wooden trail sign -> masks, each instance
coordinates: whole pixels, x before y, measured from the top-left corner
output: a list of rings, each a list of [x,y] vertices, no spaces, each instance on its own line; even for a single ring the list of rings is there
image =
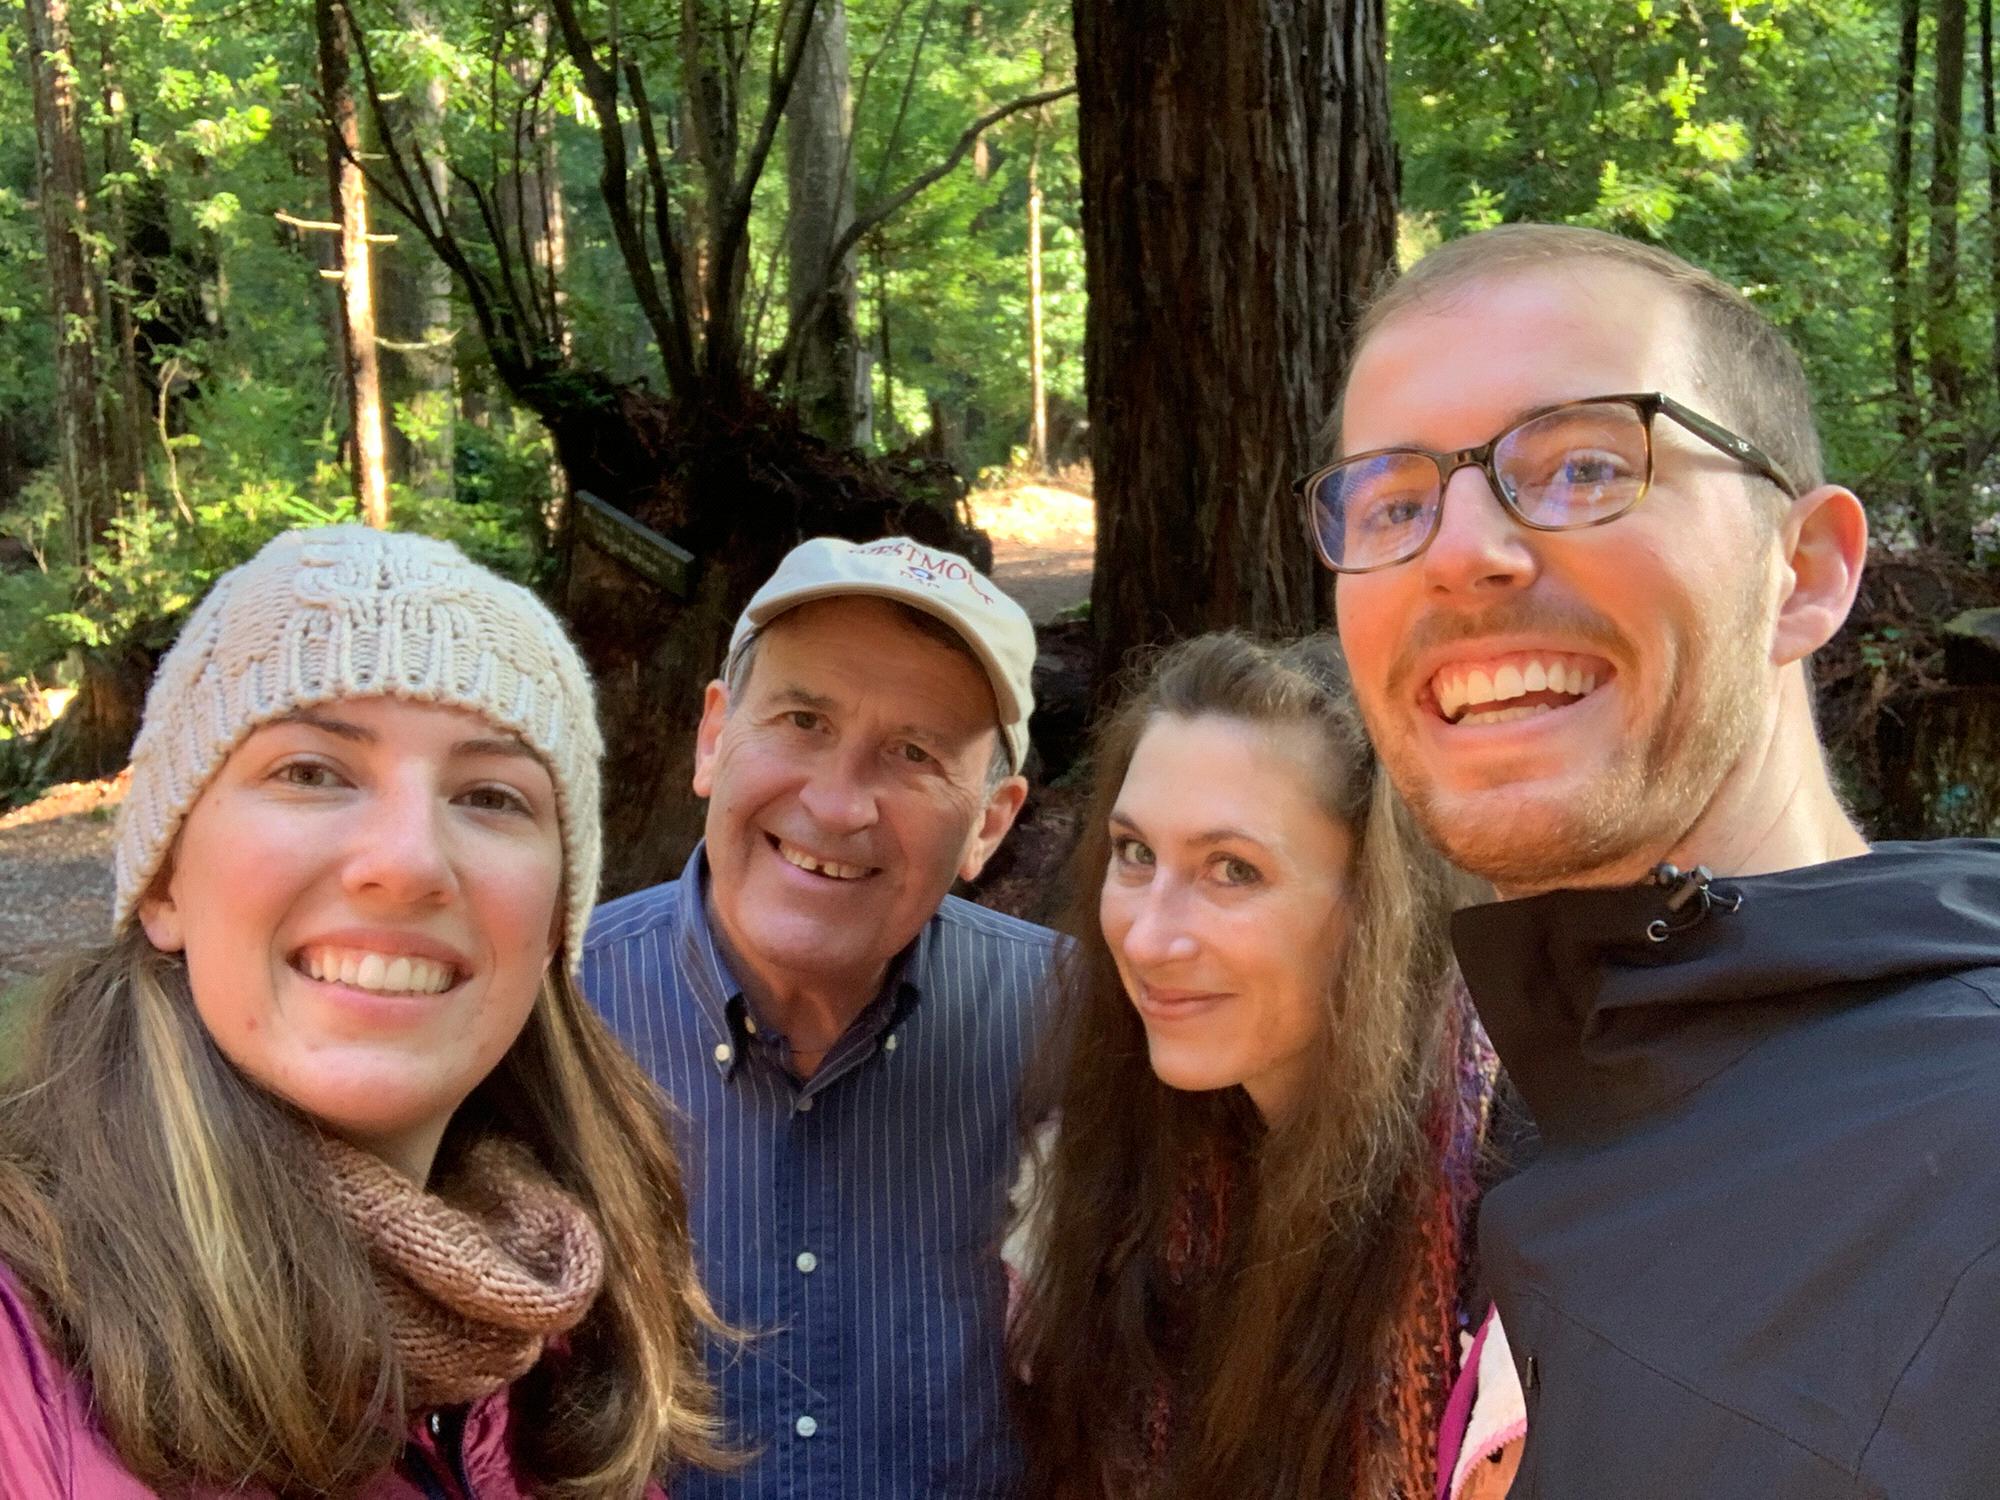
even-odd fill
[[[577,490],[575,494],[574,522],[579,538],[603,554],[618,561],[676,599],[687,600],[692,596],[698,562],[693,554],[586,490]]]

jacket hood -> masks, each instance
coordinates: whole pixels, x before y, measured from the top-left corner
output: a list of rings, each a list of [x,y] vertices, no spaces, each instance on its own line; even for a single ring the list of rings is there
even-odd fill
[[[1885,982],[2000,965],[2000,840],[1879,843],[1866,855],[1772,874],[1712,880],[1705,891],[1680,883],[1554,892],[1466,909],[1453,917],[1452,936],[1460,967],[1494,1046],[1545,1136],[1552,1141],[1608,1127],[1687,1093],[1812,1008],[1857,1003]]]

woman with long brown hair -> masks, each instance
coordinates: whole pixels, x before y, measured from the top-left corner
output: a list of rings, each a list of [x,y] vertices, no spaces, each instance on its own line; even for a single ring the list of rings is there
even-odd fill
[[[0,1493],[92,1500],[172,1493],[395,1497],[641,1496],[670,1465],[718,1458],[698,1340],[713,1320],[694,1276],[681,1182],[659,1097],[578,995],[571,971],[599,878],[598,737],[589,678],[546,608],[441,542],[350,527],[284,534],[216,584],[161,665],[147,705],[117,836],[115,938],[46,982],[24,1055],[0,1095]]]
[[[1142,674],[1094,740],[1091,794],[1071,866],[1058,1021],[1028,1103],[1038,1122],[1013,1351],[1036,1500],[1210,1500],[1219,1496],[1430,1500],[1437,1487],[1439,1426],[1459,1359],[1464,1248],[1494,1064],[1452,981],[1445,930],[1455,879],[1422,840],[1375,762],[1330,637],[1279,645],[1218,633],[1166,650]]]

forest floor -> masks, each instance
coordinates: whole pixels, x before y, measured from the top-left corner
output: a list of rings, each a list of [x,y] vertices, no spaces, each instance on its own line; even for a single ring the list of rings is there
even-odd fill
[[[1026,610],[1037,625],[1044,625],[1089,599],[1094,543],[1094,508],[1084,480],[1082,493],[1055,480],[1049,483],[1022,481],[973,492],[967,499],[975,522],[994,543],[994,580]]]
[[[125,792],[125,777],[53,786],[34,802],[0,816],[0,993],[44,968],[54,959],[80,946],[103,941],[109,934],[113,887],[111,868],[113,811]]]
[[[38,972],[58,956],[107,937],[112,898],[112,816],[126,785],[122,778],[54,786],[33,802],[0,816],[0,994]],[[1094,534],[1092,505],[1087,495],[1054,483],[1015,482],[968,496],[975,520],[994,541],[996,581],[1042,625],[1088,599]]]

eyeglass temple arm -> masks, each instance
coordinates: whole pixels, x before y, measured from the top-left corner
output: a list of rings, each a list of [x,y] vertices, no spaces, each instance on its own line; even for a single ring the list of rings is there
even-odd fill
[[[1796,486],[1777,463],[1759,447],[1662,393],[1657,399],[1659,408],[1678,423],[1772,480],[1789,497],[1796,500],[1799,493]]]

